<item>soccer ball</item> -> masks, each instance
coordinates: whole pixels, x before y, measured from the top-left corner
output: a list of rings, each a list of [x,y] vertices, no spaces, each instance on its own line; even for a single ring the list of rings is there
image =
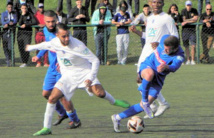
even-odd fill
[[[144,123],[142,118],[138,116],[134,116],[130,118],[127,123],[127,127],[130,132],[135,133],[141,133],[143,131],[144,127]]]

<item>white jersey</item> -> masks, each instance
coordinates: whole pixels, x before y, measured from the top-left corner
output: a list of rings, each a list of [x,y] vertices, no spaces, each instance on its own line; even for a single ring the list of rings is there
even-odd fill
[[[172,17],[164,12],[154,16],[153,12],[147,19],[146,34],[145,32],[146,43],[143,49],[138,62],[138,67],[137,71],[139,71],[140,64],[153,52],[151,45],[152,42],[160,42],[161,39],[163,35],[170,34],[168,35],[173,35],[177,37],[179,37],[178,32],[173,19]]]
[[[60,66],[60,69],[62,76],[59,80],[54,87],[56,87],[62,91],[66,99],[69,100],[72,96],[74,92],[77,88],[85,88],[84,80],[88,80],[88,79],[92,81],[92,85],[99,84],[100,84],[99,80],[97,79],[97,75],[100,63],[98,58],[85,46],[85,44],[77,39],[71,36],[69,37],[70,41],[68,46],[63,46],[61,43],[60,39],[57,37],[48,42],[44,42],[36,45],[32,45],[28,47],[28,51],[37,50],[44,50],[44,49],[56,52],[57,56],[57,59]]]

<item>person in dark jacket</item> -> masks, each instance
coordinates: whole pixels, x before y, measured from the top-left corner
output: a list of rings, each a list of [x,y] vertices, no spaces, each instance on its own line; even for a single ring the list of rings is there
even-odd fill
[[[68,22],[72,22],[75,25],[85,25],[87,21],[88,23],[90,20],[88,13],[88,10],[83,6],[82,5],[82,0],[76,0],[76,6],[73,8],[72,9],[70,13],[68,18]],[[80,40],[87,46],[87,31],[86,27],[73,27],[73,37],[74,37]]]
[[[27,44],[31,44],[32,36],[32,25],[36,25],[37,23],[36,19],[33,14],[29,12],[26,4],[22,4],[21,9],[21,13],[20,17],[19,22],[20,27],[18,29],[18,33],[17,38],[19,50],[21,59],[23,64],[19,66],[22,67],[26,67],[29,57],[29,52],[27,52],[25,51],[25,47]]]
[[[68,21],[67,14],[63,13],[62,9],[58,8],[57,8],[56,12],[57,20],[57,25],[59,23],[68,24]]]

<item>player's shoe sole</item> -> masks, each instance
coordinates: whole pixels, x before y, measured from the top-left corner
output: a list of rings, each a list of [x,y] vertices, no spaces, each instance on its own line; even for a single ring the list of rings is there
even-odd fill
[[[116,119],[116,114],[112,115],[111,118],[113,123],[114,129],[114,131],[118,133],[121,132],[120,129],[120,121]]]
[[[48,135],[52,134],[51,130],[48,128],[44,128],[39,131],[33,134],[33,136],[47,135]]]

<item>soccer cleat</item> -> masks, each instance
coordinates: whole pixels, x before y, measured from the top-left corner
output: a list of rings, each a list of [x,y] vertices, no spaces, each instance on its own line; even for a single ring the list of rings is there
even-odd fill
[[[144,111],[148,116],[150,119],[154,118],[154,115],[151,108],[150,109],[150,105],[147,101],[146,104],[144,101],[142,105],[144,110]]]
[[[69,117],[66,115],[62,116],[58,116],[58,120],[57,120],[52,124],[55,126],[60,125],[58,124],[62,124],[60,123],[65,119]]]
[[[126,101],[115,99],[115,103],[112,105],[119,106],[125,108],[129,108],[130,106],[130,104]]]
[[[44,128],[39,131],[33,134],[33,136],[47,135],[52,134],[51,130],[48,128]]]
[[[157,110],[158,108],[158,107],[156,103],[154,101],[150,106],[151,109],[154,114]],[[149,116],[146,114],[144,117],[144,119],[149,119]]]
[[[118,133],[121,132],[120,129],[120,120],[117,120],[116,118],[116,114],[112,115],[111,118],[113,123],[114,129],[114,131]]]
[[[162,115],[166,110],[170,108],[170,106],[166,101],[166,104],[162,105],[159,106],[158,109],[154,115],[156,117],[158,117]]]
[[[68,127],[67,125],[67,129],[73,129],[77,128],[81,126],[81,121],[79,119],[79,122],[70,121]]]
[[[186,65],[190,65],[190,60],[188,60],[187,62],[186,60]]]

